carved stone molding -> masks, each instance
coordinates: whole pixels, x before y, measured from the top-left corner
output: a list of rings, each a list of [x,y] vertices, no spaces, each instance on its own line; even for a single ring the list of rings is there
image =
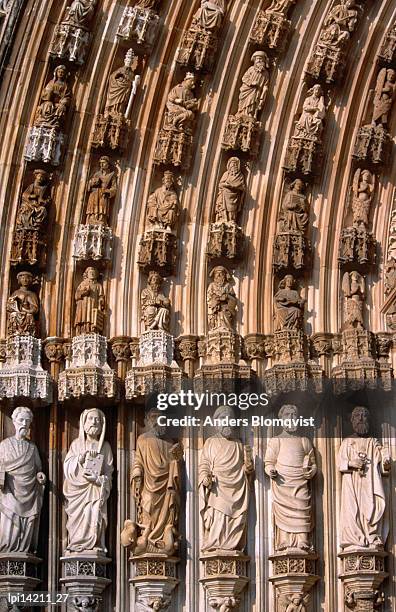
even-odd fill
[[[213,609],[229,612],[233,609],[238,609],[241,599],[241,594],[249,582],[247,574],[247,565],[250,559],[249,557],[242,554],[229,552],[224,554],[218,553],[208,553],[201,557],[204,569],[203,571],[204,575],[200,580],[205,589],[209,606]]]
[[[144,271],[153,270],[157,270],[161,273],[167,274],[173,274],[177,259],[177,238],[174,232],[166,229],[158,228],[153,228],[145,231],[140,239],[138,259],[138,264]]]
[[[154,156],[154,163],[179,167],[184,170],[188,169],[191,163],[193,139],[192,134],[187,132],[174,132],[164,128],[160,130],[157,141]],[[167,122],[165,118],[165,126]]]
[[[102,599],[101,595],[111,581],[107,576],[107,566],[111,561],[111,559],[97,553],[74,553],[61,557],[62,571],[61,583],[65,588],[69,596],[70,602],[73,606],[70,610],[86,610],[87,608],[95,612],[103,609],[101,606]]]
[[[172,594],[179,582],[177,575],[177,566],[179,559],[175,557],[163,557],[153,554],[147,554],[137,557],[132,557],[131,560],[134,570],[134,577],[129,581],[134,585],[135,591],[136,612],[145,612],[148,610],[168,610],[172,600]]]
[[[313,587],[320,578],[316,573],[315,569],[317,556],[316,554],[278,553],[269,557],[273,564],[273,574],[269,579],[275,589],[275,595],[277,603],[276,611],[281,612],[287,612],[292,609],[291,605],[296,604],[295,610],[307,610],[308,606],[311,601],[311,592]],[[298,607],[301,604],[302,608]]]
[[[194,361],[198,358],[198,336],[188,335],[186,336],[182,336],[176,339],[175,343],[176,359],[178,360],[185,361],[189,360]]]
[[[131,338],[127,336],[118,336],[110,339],[109,344],[111,348],[115,361],[117,362],[121,361],[126,362],[131,358]]]
[[[383,600],[378,590],[385,579],[388,575],[385,571],[385,560],[387,553],[383,551],[374,551],[357,549],[341,553],[339,555],[342,565],[342,571],[339,577],[342,582],[344,589],[344,598],[347,609],[357,612],[373,612],[380,607]]]
[[[243,338],[243,352],[248,360],[257,359],[265,359],[267,356],[267,348],[266,341],[267,337],[263,334],[249,334]]]
[[[64,349],[65,339],[57,337],[49,337],[44,340],[44,344],[43,344],[45,355],[50,363],[61,363],[65,358],[65,351]]]
[[[76,236],[75,234],[73,257],[79,260],[110,260],[112,252],[112,244],[113,236],[111,228],[105,225],[93,224],[82,224],[77,227]]]
[[[282,274],[287,271],[300,271],[308,265],[310,253],[310,243],[301,232],[281,232],[276,235],[274,244],[273,261],[274,269]]]
[[[159,27],[159,15],[151,8],[143,8],[136,5],[132,7],[125,7],[124,11],[117,30],[117,38],[121,41],[133,43],[148,50],[152,48],[156,39]]]
[[[369,124],[359,128],[353,150],[352,157],[360,161],[370,162],[374,164],[384,164],[387,162],[390,142],[390,136],[388,132],[382,124],[376,125]]]

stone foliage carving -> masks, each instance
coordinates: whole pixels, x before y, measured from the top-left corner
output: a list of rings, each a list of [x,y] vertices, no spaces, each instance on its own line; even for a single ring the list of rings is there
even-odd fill
[[[303,325],[303,321],[305,300],[300,297],[299,293],[295,288],[295,278],[291,275],[286,275],[279,283],[277,292],[274,297],[274,305],[275,331],[294,330],[301,330]]]
[[[87,267],[83,275],[83,280],[78,286],[75,293],[76,309],[74,324],[76,335],[95,333],[99,334],[103,332],[105,316],[105,299],[103,287],[99,280],[99,273],[95,267]]]
[[[152,271],[148,275],[147,287],[142,291],[141,298],[141,317],[145,331],[160,330],[169,331],[170,317],[170,300],[161,293],[162,279],[158,272]]]
[[[369,436],[370,422],[370,414],[367,408],[358,406],[353,409],[351,419],[354,435],[345,439],[342,443],[339,453],[339,469],[342,474],[342,484],[340,518],[340,547],[344,550],[360,548],[378,550],[383,549],[386,540],[388,527],[385,518],[386,499],[383,481],[383,476],[388,475],[391,468],[391,462],[389,451],[381,446],[377,439]]]
[[[217,266],[211,271],[209,275],[214,280],[208,285],[207,296],[208,322],[208,327],[209,331],[223,330],[233,332],[235,325],[235,320],[237,308],[237,302],[234,290],[231,283],[232,277],[226,268],[222,266]]]
[[[364,330],[363,310],[365,293],[365,281],[364,277],[355,271],[344,273],[342,283],[342,290],[344,297],[344,330],[351,330],[353,329]]]
[[[107,550],[105,544],[105,532],[107,524],[107,500],[110,494],[112,484],[113,458],[110,444],[105,440],[106,420],[104,413],[98,409],[94,408],[83,411],[80,417],[79,437],[73,440],[64,462],[64,471],[65,477],[63,491],[66,501],[66,513],[68,518],[66,526],[68,534],[67,552],[71,553],[75,552],[94,551],[105,556]]]
[[[135,498],[137,507],[137,523],[126,520],[121,537],[124,546],[131,546],[133,554],[137,556],[147,553],[157,553],[161,555],[172,556],[177,552],[179,540],[178,527],[180,508],[181,462],[183,456],[183,449],[180,443],[164,438],[165,429],[157,424],[157,420],[160,413],[152,409],[147,415],[145,420],[147,431],[138,436],[135,460],[132,470],[132,493]]]
[[[309,245],[305,236],[309,218],[309,211],[307,198],[304,192],[305,186],[303,181],[297,179],[290,184],[288,191],[283,199],[280,212],[278,216],[277,233],[275,238],[273,262],[275,269],[280,270],[289,268],[299,270],[306,264],[309,253]]]
[[[46,234],[45,227],[45,222],[48,216],[48,210],[52,203],[50,179],[50,175],[45,171],[37,168],[34,172],[34,182],[30,184],[22,194],[17,212],[11,252],[11,263],[15,264],[22,263],[33,265],[37,263],[43,264],[45,260]]]
[[[39,524],[46,478],[45,474],[41,471],[42,467],[37,447],[28,437],[29,431],[34,415],[28,407],[17,407],[12,414],[12,419],[15,430],[15,435],[0,442],[0,552],[6,552],[35,553],[38,545]]]
[[[316,474],[317,468],[314,450],[309,438],[297,435],[297,426],[284,427],[282,434],[269,440],[265,457],[265,472],[272,480],[272,509],[275,521],[275,552],[309,552],[313,550],[312,543],[313,518],[312,511],[312,497],[309,482]],[[284,405],[279,412],[279,417],[283,419],[298,419],[297,407],[293,405]]]
[[[271,49],[283,50],[285,46],[290,28],[291,23],[287,18],[287,13],[289,9],[295,2],[295,0],[273,0],[268,8],[260,11],[253,26],[250,36],[250,41],[254,44],[261,46],[267,46]]]
[[[202,548],[203,553],[218,552],[243,552],[246,539],[247,517],[250,491],[249,478],[254,472],[252,449],[248,446],[244,446],[230,426],[225,425],[217,427],[217,434],[207,439],[202,450],[199,465],[200,507],[201,525],[203,537]],[[234,411],[225,405],[217,409],[214,414],[214,419],[220,419],[226,417],[235,418]]]
[[[89,32],[89,27],[95,11],[97,0],[73,0],[69,7],[66,8],[65,15],[60,24],[56,26],[50,48],[49,52],[51,56],[56,56],[63,59],[64,58],[71,62],[74,62],[80,65],[84,63],[91,36]]]
[[[39,303],[37,294],[30,289],[33,283],[33,275],[27,271],[22,271],[17,274],[17,280],[20,287],[12,293],[7,302],[8,322],[8,336],[23,335],[27,335],[36,336],[37,332],[37,316],[39,312]]]
[[[126,6],[119,24],[117,31],[117,37],[122,40],[134,42],[143,47],[151,49],[154,43],[158,31],[159,21],[159,17],[156,12],[158,3],[157,0],[139,0],[131,7]]]
[[[116,172],[111,165],[109,157],[103,155],[99,161],[99,170],[92,175],[88,183],[88,191],[89,195],[86,210],[86,224],[98,224],[109,225],[110,206],[117,193],[117,177]]]

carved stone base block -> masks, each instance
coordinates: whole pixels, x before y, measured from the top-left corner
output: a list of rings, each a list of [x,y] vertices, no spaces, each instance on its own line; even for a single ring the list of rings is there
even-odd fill
[[[32,265],[37,265],[44,268],[46,261],[46,254],[45,249],[46,245],[46,241],[41,231],[32,229],[14,229],[10,260],[11,265],[25,264]]]
[[[127,42],[134,42],[147,48],[151,48],[155,41],[157,35],[159,22],[159,16],[151,9],[146,9],[135,6],[133,7],[125,7],[124,11],[117,30],[117,39]]]
[[[126,149],[128,138],[128,132],[130,125],[130,121],[126,119],[123,115],[110,115],[106,116],[99,114],[96,120],[91,144],[93,148],[100,149],[109,149],[122,151]]]
[[[29,553],[13,552],[4,552],[0,554],[0,603],[5,595],[9,593],[22,593],[31,592],[35,590],[41,581],[38,575],[39,564],[43,561],[34,555]],[[11,610],[19,610],[18,605],[13,608],[10,606]]]
[[[110,260],[112,251],[112,242],[113,236],[111,228],[105,225],[83,224],[78,226],[75,237],[73,257],[79,260]]]
[[[289,603],[293,602],[293,599],[299,599],[299,604],[303,605],[303,610],[311,610],[309,603],[311,590],[319,578],[315,570],[315,562],[318,556],[314,554],[303,555],[296,553],[277,553],[269,557],[273,564],[273,576],[269,578],[275,588],[276,606],[276,612],[285,612],[289,609]]]
[[[170,275],[174,270],[177,258],[177,237],[172,231],[160,228],[154,228],[148,230],[141,236],[139,248],[138,265],[144,270],[156,270]]]
[[[250,43],[262,46],[266,46],[272,49],[277,49],[281,51],[284,49],[290,29],[291,23],[283,14],[274,12],[268,13],[265,11],[260,11],[253,26],[250,36]]]
[[[107,339],[99,334],[83,334],[72,338],[72,357],[65,370],[60,374],[58,386],[60,401],[78,397],[91,396],[97,396],[103,398],[118,398],[118,381],[115,373],[110,367],[107,362]]]
[[[55,27],[53,38],[50,47],[49,52],[50,56],[65,59],[70,62],[79,65],[84,64],[85,59],[91,38],[91,34],[87,30],[65,23],[61,23]]]
[[[291,271],[297,271],[302,269],[308,264],[309,256],[309,242],[301,233],[283,232],[276,235],[274,244],[273,261],[274,268],[278,271],[285,272],[286,270]]]
[[[204,567],[204,576],[200,581],[206,590],[208,603],[212,609],[228,612],[239,607],[242,593],[249,581],[247,574],[247,564],[250,558],[241,554],[231,552],[222,554],[212,553],[201,557]]]
[[[352,269],[359,267],[367,267],[375,264],[375,244],[374,239],[371,233],[364,229],[360,229],[353,227],[347,227],[342,230],[340,238],[339,253],[338,262],[339,260],[340,265],[352,264]]]
[[[24,158],[28,161],[31,161],[48,163],[54,166],[58,166],[60,162],[62,148],[65,139],[64,135],[55,128],[36,127],[34,126],[29,128],[28,133]]]
[[[161,557],[151,554],[131,558],[134,576],[130,581],[135,586],[135,606],[136,612],[145,612],[148,610],[168,610],[172,601],[172,594],[179,582],[177,575],[177,564],[180,559],[173,557]]]
[[[111,581],[107,576],[107,566],[111,561],[111,559],[100,554],[92,552],[76,553],[61,557],[62,569],[62,577],[60,581],[65,587],[66,591],[69,595],[68,604],[68,610],[79,610],[88,608],[92,612],[102,609],[100,605],[102,599],[101,595]],[[80,602],[83,597],[86,603],[86,607],[76,608],[75,604]]]
[[[217,330],[209,331],[206,340],[205,363],[208,364],[233,363],[239,363],[241,356],[241,337],[237,334],[228,330],[219,329]]]
[[[207,250],[208,257],[215,258],[225,257],[229,259],[235,259],[241,257],[243,250],[243,233],[241,228],[233,221],[212,223],[210,229]]]
[[[307,67],[305,72],[315,79],[323,78],[328,83],[333,83],[342,78],[345,61],[343,50],[331,47],[327,47],[317,44],[311,56],[308,61]]]
[[[222,140],[222,148],[226,150],[240,150],[244,152],[248,152],[252,157],[256,157],[258,153],[260,142],[260,137],[259,139],[262,123],[249,116],[239,116],[229,115]]]
[[[379,164],[386,163],[388,155],[390,140],[389,134],[382,125],[365,125],[358,130],[352,156],[359,161],[370,161],[375,164]]]
[[[320,168],[321,155],[322,151],[320,142],[316,140],[305,138],[298,138],[293,136],[290,140],[287,149],[285,159],[283,166],[286,172],[297,172],[304,175],[317,174]]]
[[[388,575],[385,571],[385,559],[387,553],[380,551],[372,551],[365,549],[356,549],[343,552],[339,554],[342,564],[342,572],[339,576],[342,582],[344,590],[345,611],[354,610],[354,612],[373,612],[379,608],[381,603],[381,596],[378,590],[385,579]]]
[[[174,131],[165,129],[161,129],[159,133],[154,154],[154,164],[172,165],[184,169],[190,168],[193,139],[191,133]]]
[[[217,35],[207,31],[192,27],[184,32],[181,43],[178,50],[176,61],[183,66],[190,67],[194,70],[200,72],[211,72],[215,61],[218,43]]]
[[[0,398],[28,398],[32,400],[39,399],[46,403],[52,402],[52,381],[49,373],[44,370],[41,365],[41,340],[31,336],[14,336],[7,339],[6,346],[6,360],[0,372]]]

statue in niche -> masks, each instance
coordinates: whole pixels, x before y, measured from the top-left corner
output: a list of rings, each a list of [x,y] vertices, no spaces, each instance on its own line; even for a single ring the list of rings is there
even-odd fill
[[[377,439],[369,436],[370,424],[370,413],[366,407],[358,406],[352,412],[351,421],[354,432],[352,436],[343,440],[339,451],[338,466],[342,476],[341,506],[340,513],[340,545],[343,550],[358,548],[382,550],[386,541],[389,527],[385,516],[386,500],[383,481],[383,476],[390,474],[391,460],[388,450],[383,447]]]
[[[247,116],[252,118],[257,119],[259,113],[263,108],[268,89],[269,75],[268,69],[269,65],[268,57],[264,51],[256,51],[251,58],[253,65],[247,70],[242,78],[242,84],[239,93],[238,110],[236,114],[237,117]]]
[[[278,219],[278,232],[294,232],[304,234],[307,227],[309,218],[307,198],[304,193],[305,183],[300,179],[295,179],[290,185],[289,190],[286,194],[283,200],[280,213]]]
[[[170,556],[177,552],[179,540],[178,526],[180,510],[181,463],[183,456],[183,449],[180,443],[164,438],[165,427],[159,426],[157,420],[161,413],[153,408],[145,418],[146,431],[138,437],[134,464],[132,470],[132,493],[136,500],[137,510],[137,523],[126,520],[122,534],[121,540],[124,546],[131,546],[134,555],[141,555],[147,553],[157,553]]]
[[[97,0],[73,0],[72,4],[67,9],[67,16],[63,23],[73,26],[77,28],[85,28],[94,15]]]
[[[323,91],[320,85],[316,84],[307,92],[307,96],[303,104],[303,110],[301,115],[295,126],[294,138],[304,138],[318,140],[323,128],[323,121],[326,109],[324,99]]]
[[[191,131],[191,125],[194,120],[196,112],[198,108],[198,101],[194,96],[192,92],[195,87],[195,77],[193,73],[188,72],[181,84],[174,86],[169,94],[166,105],[167,113],[164,128],[169,130],[181,132],[186,131]]]
[[[7,553],[15,552],[24,553],[33,553],[37,552],[40,516],[42,506],[46,477],[42,470],[42,466],[37,447],[28,437],[29,431],[33,418],[33,413],[29,408],[20,406],[14,409],[11,417],[15,430],[14,436],[9,437],[0,442],[0,553]]]
[[[64,462],[64,473],[65,477],[63,491],[66,501],[66,512],[68,519],[66,525],[68,536],[67,551],[71,553],[75,552],[94,551],[105,556],[107,550],[105,544],[105,532],[107,524],[107,501],[111,491],[113,467],[113,457],[110,445],[105,439],[106,425],[105,413],[95,408],[83,410],[80,417],[79,432],[79,437],[73,440]]]
[[[111,202],[115,197],[117,192],[117,176],[115,171],[111,166],[109,157],[103,155],[99,161],[99,169],[90,179],[88,183],[88,190],[89,194],[86,212],[86,224],[95,224],[108,225],[109,221],[110,206]]]
[[[365,281],[363,276],[355,270],[351,272],[345,272],[342,281],[342,290],[344,297],[344,330],[358,329],[363,330],[364,328],[363,311],[363,303],[365,295]]]
[[[291,424],[284,427],[281,434],[269,440],[265,456],[265,471],[272,481],[272,510],[275,521],[275,552],[281,552],[285,551],[292,552],[307,553],[313,551],[312,540],[313,521],[312,506],[312,494],[310,489],[309,482],[316,474],[317,468],[314,449],[310,440],[297,434],[297,426]],[[297,419],[299,415],[296,405],[283,405],[279,412],[279,419]]]
[[[23,335],[28,335],[35,336],[37,331],[36,317],[39,311],[39,301],[36,293],[29,289],[33,283],[33,275],[28,271],[22,271],[17,274],[17,279],[19,287],[8,299],[7,303],[8,321],[8,336]]]
[[[225,4],[224,0],[201,0],[201,6],[194,15],[192,23],[192,29],[197,28],[210,32],[215,32],[220,28],[225,11]]]
[[[103,287],[99,279],[99,273],[97,269],[93,267],[87,267],[83,275],[83,280],[78,286],[75,294],[76,306],[76,311],[74,324],[76,335],[95,333],[103,333],[104,325],[105,298]]]
[[[52,201],[50,183],[50,175],[45,171],[37,168],[34,172],[34,182],[28,186],[26,190],[22,194],[20,207],[19,205],[16,218],[16,229],[27,230],[40,230],[47,217],[47,211]]]
[[[158,272],[154,271],[150,271],[148,276],[147,287],[142,291],[141,300],[142,319],[145,331],[160,330],[169,331],[170,317],[170,300],[160,292],[162,284],[162,278]]]
[[[131,48],[126,54],[123,66],[115,70],[109,77],[107,95],[105,104],[104,117],[109,117],[126,116],[131,96],[135,92],[134,85],[136,80],[134,71],[132,67],[135,57]]]
[[[389,116],[391,110],[395,99],[396,89],[396,70],[388,68],[382,68],[378,75],[375,89],[373,115],[372,116],[372,125],[381,125],[385,126],[388,124]]]
[[[222,330],[233,331],[235,322],[237,302],[234,290],[231,283],[232,277],[228,270],[222,266],[217,266],[208,274],[213,280],[209,285],[207,292],[208,324],[209,331]]]
[[[369,224],[369,216],[375,184],[375,176],[368,170],[358,168],[355,172],[353,182],[353,197],[352,202],[353,226],[359,229],[367,229]]]
[[[37,127],[49,128],[50,129],[54,128],[59,129],[65,117],[69,105],[71,101],[71,92],[66,81],[67,75],[67,71],[64,65],[56,67],[53,74],[53,78],[46,86],[41,94],[40,103],[37,109],[34,124]]]
[[[246,541],[247,516],[250,492],[250,486],[249,477],[253,475],[254,467],[251,447],[244,446],[231,427],[227,425],[217,427],[217,434],[207,439],[202,449],[199,466],[200,510],[203,538],[202,553],[217,552],[238,552],[243,553]],[[214,419],[235,418],[234,410],[227,406],[221,406],[214,412]]]
[[[295,278],[291,275],[286,275],[279,283],[277,292],[274,297],[275,309],[275,331],[292,330],[301,330],[303,323],[303,317],[305,300],[301,298],[298,292],[295,288]]]
[[[149,197],[147,207],[147,218],[152,226],[161,228],[170,231],[174,229],[180,212],[180,204],[178,195],[175,189],[175,182],[174,173],[167,171],[163,173],[162,186],[156,189]]]
[[[318,41],[318,45],[335,49],[341,48],[350,38],[350,34],[355,30],[358,18],[358,10],[361,10],[359,6],[355,4],[354,0],[344,0],[344,2],[333,7],[327,16]]]
[[[222,176],[220,181],[215,210],[215,223],[228,222],[237,222],[237,217],[242,205],[243,199],[246,189],[246,183],[245,178],[241,170],[241,163],[238,157],[231,157],[227,163],[227,170]]]

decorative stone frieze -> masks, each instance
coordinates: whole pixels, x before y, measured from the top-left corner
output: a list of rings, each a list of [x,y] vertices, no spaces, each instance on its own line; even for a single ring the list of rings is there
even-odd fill
[[[240,553],[233,553],[224,554],[213,552],[215,553],[208,553],[201,557],[203,564],[204,577],[200,579],[206,591],[208,603],[211,609],[229,612],[233,609],[237,610],[241,602],[241,596],[249,581],[247,573],[247,565],[250,559],[249,557]]]
[[[62,571],[62,575],[60,581],[69,596],[72,611],[89,610],[89,612],[96,612],[101,609],[102,595],[103,592],[111,582],[108,576],[107,566],[111,561],[111,559],[100,554],[93,552],[75,553],[61,557]]]
[[[269,7],[259,12],[255,21],[249,38],[251,43],[260,46],[265,46],[271,49],[275,49],[279,52],[283,51],[286,45],[291,26],[291,22],[287,17],[287,13],[289,9],[295,2],[295,0],[273,0]]]
[[[320,578],[316,573],[315,568],[317,555],[313,554],[285,553],[277,553],[269,557],[273,564],[273,574],[269,579],[275,589],[278,605],[277,610],[280,612],[289,612],[295,610],[299,610],[304,611],[310,609],[311,600],[311,592],[315,584]]]
[[[94,15],[97,2],[97,0],[91,0],[84,3],[73,1],[66,9],[64,17],[60,23],[55,28],[49,51],[50,57],[57,57],[79,65],[84,64],[87,53],[92,36],[90,32],[90,23]]]
[[[179,582],[177,575],[177,564],[180,560],[175,557],[168,557],[152,554],[149,554],[131,558],[134,569],[134,577],[129,581],[134,585],[136,596],[135,594],[136,608],[137,612],[145,612],[148,610],[169,610],[172,600],[172,594]]]
[[[28,594],[35,590],[41,582],[39,575],[39,566],[43,561],[35,555],[30,553],[16,552],[0,552],[0,607],[5,601],[7,606],[4,610],[11,610],[11,612],[19,612],[20,608],[10,607],[7,595],[11,593],[18,594],[24,593]]]
[[[373,612],[381,608],[384,601],[382,594],[379,590],[383,582],[389,574],[385,570],[385,561],[387,554],[383,551],[366,551],[358,549],[338,554],[342,564],[342,572],[339,576],[344,588],[344,599],[347,610],[353,610],[356,612]]]
[[[159,30],[159,16],[154,9],[156,2],[149,2],[145,1],[136,3],[133,7],[125,6],[117,31],[117,36],[118,40],[132,43],[147,50],[151,50],[153,46]]]

